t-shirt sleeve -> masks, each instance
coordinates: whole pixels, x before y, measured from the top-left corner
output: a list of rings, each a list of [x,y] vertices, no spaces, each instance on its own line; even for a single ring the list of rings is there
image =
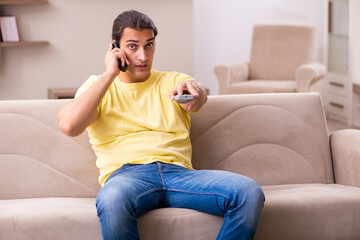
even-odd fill
[[[82,94],[87,90],[97,81],[98,77],[99,76],[94,75],[91,75],[82,85],[77,91],[75,95],[75,98],[79,97]],[[100,113],[101,104],[101,102],[97,108],[97,112]]]
[[[75,98],[79,97],[82,94],[87,90],[97,81],[98,77],[98,76],[93,75],[89,77],[82,85],[77,91],[75,95]]]
[[[190,76],[183,73],[172,72],[171,75],[172,75],[171,80],[172,78],[171,85],[173,86],[169,86],[172,88],[170,89],[173,89],[179,84],[184,81],[195,81],[193,77]]]

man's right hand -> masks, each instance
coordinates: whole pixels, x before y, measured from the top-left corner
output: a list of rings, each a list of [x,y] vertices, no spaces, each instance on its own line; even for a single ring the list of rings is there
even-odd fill
[[[120,59],[123,67],[125,65],[125,61],[129,66],[130,63],[126,57],[126,53],[123,49],[119,48],[113,48],[111,43],[110,45],[104,60],[105,66],[105,71],[106,73],[112,75],[110,76],[114,76],[114,78],[120,74],[120,70],[118,66],[117,59]]]

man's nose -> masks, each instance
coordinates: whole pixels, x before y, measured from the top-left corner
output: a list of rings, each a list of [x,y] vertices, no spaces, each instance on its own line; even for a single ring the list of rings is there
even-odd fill
[[[137,59],[143,61],[145,61],[147,59],[147,55],[145,49],[143,48],[139,48],[138,53]]]

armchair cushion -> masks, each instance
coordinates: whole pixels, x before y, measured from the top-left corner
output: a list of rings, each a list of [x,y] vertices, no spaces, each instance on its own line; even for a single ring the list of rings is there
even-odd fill
[[[296,85],[294,81],[276,80],[251,80],[242,82],[238,83],[235,83],[227,87],[226,90],[224,88],[221,94],[245,94],[250,92],[263,93],[284,93],[295,92],[296,88]]]
[[[250,63],[250,79],[274,79],[285,80],[294,79],[297,67],[304,64],[315,62],[316,40],[316,32],[314,26],[298,25],[255,25],[253,33],[252,45]]]

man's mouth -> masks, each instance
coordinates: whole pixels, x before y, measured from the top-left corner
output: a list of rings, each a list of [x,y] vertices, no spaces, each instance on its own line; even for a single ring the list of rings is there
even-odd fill
[[[136,64],[135,67],[140,69],[144,69],[147,68],[148,65],[146,64]]]

